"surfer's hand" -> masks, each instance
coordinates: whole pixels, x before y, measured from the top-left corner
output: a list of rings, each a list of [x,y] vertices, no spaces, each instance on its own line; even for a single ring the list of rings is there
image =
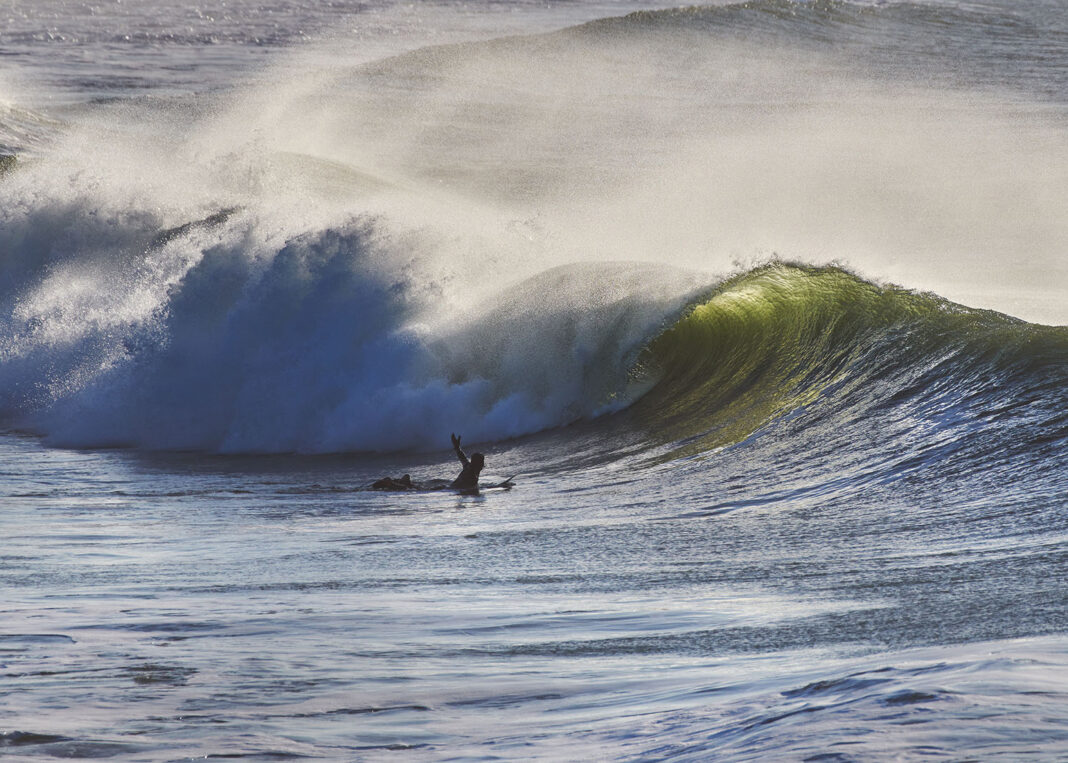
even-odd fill
[[[452,442],[454,448],[459,449],[460,447],[461,438],[454,434],[451,434],[451,438]]]

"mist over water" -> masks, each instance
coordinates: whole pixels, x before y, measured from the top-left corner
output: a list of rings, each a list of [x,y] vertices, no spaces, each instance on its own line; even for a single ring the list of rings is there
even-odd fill
[[[1068,229],[1067,26],[1059,3],[761,1],[680,7],[634,2],[441,4],[230,2],[216,8],[170,2],[86,4],[14,2],[0,44],[0,396],[0,708],[0,752],[27,758],[86,757],[157,760],[211,756],[439,759],[894,759],[906,757],[1055,760],[1068,739],[1064,497],[1068,488]],[[368,486],[386,474],[447,483],[460,467],[446,447],[450,432],[487,456],[484,486],[518,474],[512,490],[378,492]]]

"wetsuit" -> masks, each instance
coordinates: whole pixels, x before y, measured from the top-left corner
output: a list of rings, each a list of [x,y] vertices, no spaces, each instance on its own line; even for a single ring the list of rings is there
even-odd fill
[[[463,468],[459,476],[452,483],[450,487],[460,489],[473,489],[478,487],[478,481],[479,475],[484,465],[484,457],[479,453],[474,454],[470,461],[459,446],[459,438],[454,438],[454,448],[457,456],[463,465]]]

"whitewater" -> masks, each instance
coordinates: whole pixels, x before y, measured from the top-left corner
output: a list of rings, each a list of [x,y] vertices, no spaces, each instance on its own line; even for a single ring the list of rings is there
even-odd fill
[[[11,0],[0,9],[0,678],[0,758],[166,761],[208,758],[366,760],[1063,760],[1068,746],[1068,248],[1068,17],[1060,0],[875,2],[760,0],[680,6],[643,2],[228,2]],[[408,474],[420,485],[457,476],[452,433],[486,456],[485,484],[518,474],[511,490],[371,490],[380,476]]]

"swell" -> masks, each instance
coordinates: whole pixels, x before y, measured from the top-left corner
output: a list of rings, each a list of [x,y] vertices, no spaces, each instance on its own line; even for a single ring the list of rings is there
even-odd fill
[[[882,71],[895,78],[908,71],[929,84],[933,77],[947,83],[993,86],[1021,86],[1034,93],[1062,99],[1068,89],[1068,80],[1060,63],[1068,46],[1068,26],[1058,9],[1039,4],[1011,7],[985,7],[909,2],[871,4],[834,0],[754,0],[715,6],[698,5],[656,10],[642,10],[620,17],[600,19],[581,26],[569,33],[604,38],[686,34],[726,41],[744,41],[762,46],[790,46],[833,53],[854,60],[858,69],[876,77]]]
[[[634,415],[660,440],[674,444],[671,455],[694,455],[742,441],[772,423],[808,407],[812,424],[861,432],[858,420],[927,419],[936,428],[956,428],[989,442],[977,450],[1049,448],[1068,439],[1068,418],[1064,414],[1068,384],[1068,328],[1034,325],[991,311],[970,309],[933,295],[868,282],[840,268],[808,266],[776,262],[732,278],[692,305],[687,314],[647,345],[635,374],[658,379],[653,389],[635,406]],[[854,447],[887,448],[892,438],[876,442],[857,442]]]

